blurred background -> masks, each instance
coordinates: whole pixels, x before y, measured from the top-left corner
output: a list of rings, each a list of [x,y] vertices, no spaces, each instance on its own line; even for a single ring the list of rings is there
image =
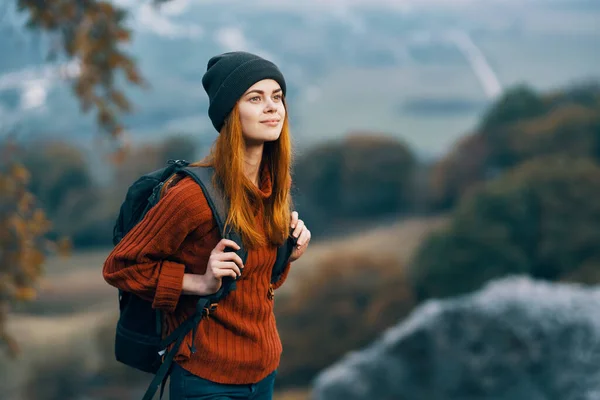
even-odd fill
[[[313,234],[310,250],[295,265],[286,285],[277,292],[276,314],[284,348],[276,386],[278,400],[336,399],[515,399],[600,399],[600,165],[600,2],[593,0],[353,0],[307,1],[113,0],[0,0],[0,398],[10,400],[88,399],[97,400],[140,398],[151,377],[116,363],[113,352],[118,293],[101,279],[102,263],[112,247],[112,229],[127,188],[138,176],[162,167],[169,158],[196,160],[205,156],[217,134],[207,118],[208,100],[200,82],[210,56],[230,50],[248,50],[275,61],[286,76],[290,119],[295,148],[294,195],[296,207]]]

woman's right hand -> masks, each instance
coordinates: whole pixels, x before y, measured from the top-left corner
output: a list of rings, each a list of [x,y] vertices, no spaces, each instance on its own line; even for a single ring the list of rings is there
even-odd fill
[[[222,284],[222,279],[228,276],[234,279],[241,275],[241,272],[244,267],[241,259],[235,252],[231,251],[226,252],[225,249],[229,247],[239,251],[240,246],[233,241],[226,239],[222,239],[211,252],[205,274],[201,275],[188,273],[184,274],[183,285],[183,293],[203,296],[215,293],[219,290]]]

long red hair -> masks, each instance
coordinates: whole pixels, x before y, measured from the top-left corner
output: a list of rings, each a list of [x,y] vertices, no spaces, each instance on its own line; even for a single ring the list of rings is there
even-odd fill
[[[271,244],[281,245],[287,238],[289,231],[292,202],[290,193],[291,179],[292,149],[287,112],[283,122],[282,132],[276,141],[265,142],[260,170],[259,181],[264,167],[269,172],[272,184],[272,192],[270,197],[264,201],[264,235],[257,229],[254,214],[256,206],[263,202],[258,189],[243,173],[245,152],[241,121],[237,104],[228,117],[208,156],[203,160],[190,165],[195,166],[212,166],[215,170],[217,181],[213,183],[221,187],[229,201],[228,219],[225,223],[226,228],[232,228],[241,234],[244,247],[249,249]]]

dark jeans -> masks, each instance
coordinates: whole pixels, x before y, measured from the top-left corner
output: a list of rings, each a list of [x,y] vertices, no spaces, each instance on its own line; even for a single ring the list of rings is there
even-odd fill
[[[273,391],[276,374],[276,370],[259,382],[252,384],[243,384],[239,385],[231,384],[221,384],[204,379],[192,374],[178,365],[177,363],[173,363],[172,370],[170,377],[170,400],[272,400]]]

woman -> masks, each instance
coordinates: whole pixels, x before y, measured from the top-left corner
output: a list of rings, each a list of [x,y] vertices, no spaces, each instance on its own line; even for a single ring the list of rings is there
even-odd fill
[[[230,52],[210,58],[202,81],[210,101],[208,116],[219,133],[210,155],[201,164],[213,165],[230,205],[227,224],[239,231],[248,254],[245,266],[235,253],[225,251],[227,247],[239,249],[238,243],[221,238],[207,201],[200,187],[189,177],[171,179],[165,186],[161,199],[148,213],[141,222],[128,233],[114,249],[104,264],[103,276],[109,284],[153,302],[153,307],[164,311],[167,335],[194,312],[197,296],[215,293],[221,286],[222,278],[240,276],[236,289],[220,302],[217,310],[199,324],[195,337],[187,336],[176,355],[170,379],[170,399],[271,399],[276,372],[282,350],[273,312],[273,292],[284,283],[292,263],[303,255],[311,238],[310,232],[295,212],[291,212],[290,185],[291,144],[285,101],[286,85],[283,75],[272,62],[247,52]],[[277,246],[285,241],[290,233],[298,240],[280,280],[271,286],[271,270],[275,260]]]

